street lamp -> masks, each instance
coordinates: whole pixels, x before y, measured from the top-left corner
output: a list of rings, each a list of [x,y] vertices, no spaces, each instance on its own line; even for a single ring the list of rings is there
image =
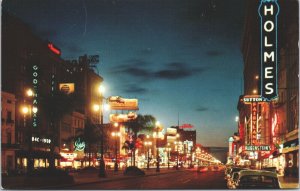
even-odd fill
[[[117,143],[118,136],[119,138],[121,133],[117,131],[118,132],[112,132],[112,137],[115,138],[115,156],[114,171],[117,172],[118,170],[117,154],[118,153],[117,151],[117,145],[118,141]],[[114,127],[118,127],[118,123],[114,123]]]
[[[36,114],[38,110],[37,107],[32,107],[32,105],[27,105],[26,103],[23,107],[22,105],[21,111],[24,116],[24,125],[25,129],[27,126],[27,130],[28,148],[28,159],[27,170],[29,173],[32,172],[33,168],[34,168],[34,164],[32,154],[32,125],[27,125],[26,120],[26,116],[28,115],[30,119],[32,117],[32,113]],[[34,93],[32,89],[28,89],[25,94],[27,98],[33,97]],[[26,102],[26,99],[24,99],[24,102]]]
[[[104,86],[100,85],[98,89],[98,90],[100,94],[101,104],[101,106],[97,105],[94,105],[94,110],[97,111],[101,110],[100,113],[100,119],[101,137],[101,146],[100,144],[101,154],[99,168],[99,177],[106,177],[105,165],[104,156],[104,133],[103,116],[103,112],[104,108],[106,108],[109,106],[104,106],[103,101],[106,100],[103,95],[103,94],[105,90]]]
[[[178,148],[179,146],[179,142],[174,142],[176,143],[174,144],[178,147],[176,149],[177,153],[177,157],[176,170],[180,169],[179,168],[179,152]],[[177,133],[176,136],[176,140],[178,141],[178,140],[180,136],[181,135]]]
[[[149,170],[150,156],[150,147],[152,146],[152,142],[151,141],[147,141],[145,142],[144,143],[144,144],[147,148],[147,170]],[[148,139],[148,136],[147,137]]]
[[[160,164],[158,163],[160,163],[159,159],[160,161],[159,153],[158,144],[159,132],[159,128],[160,122],[158,121],[157,120],[155,126],[156,124],[156,150],[157,160],[156,164],[157,164],[156,168],[156,172],[160,172]]]
[[[166,149],[167,150],[168,162],[168,170],[170,167],[170,161],[169,163],[170,157],[170,152],[171,150],[170,143],[166,144],[168,145]]]

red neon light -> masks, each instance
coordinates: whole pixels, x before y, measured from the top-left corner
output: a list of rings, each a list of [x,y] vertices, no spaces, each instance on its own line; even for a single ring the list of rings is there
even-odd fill
[[[181,128],[193,128],[194,126],[190,124],[184,124],[179,127]]]
[[[52,43],[48,43],[48,46],[51,51],[58,55],[62,54],[61,53],[59,49],[55,48],[53,44]]]

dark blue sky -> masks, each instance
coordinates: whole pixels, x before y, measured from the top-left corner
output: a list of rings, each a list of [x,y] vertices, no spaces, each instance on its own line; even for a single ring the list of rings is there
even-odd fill
[[[118,95],[128,98],[139,98],[140,114],[152,114],[166,127],[177,124],[179,112],[180,124],[187,123],[193,124],[197,131],[197,142],[207,146],[227,146],[227,138],[236,131],[235,117],[237,113],[237,101],[241,91],[243,64],[240,48],[241,44],[245,7],[245,2],[240,0],[102,0],[4,0],[2,4],[3,9],[13,13],[31,26],[38,35],[51,41],[62,50],[62,57],[66,59],[77,58],[81,55],[86,54],[92,55],[96,54],[100,55],[99,73],[104,79],[104,83],[107,88],[106,96]]]

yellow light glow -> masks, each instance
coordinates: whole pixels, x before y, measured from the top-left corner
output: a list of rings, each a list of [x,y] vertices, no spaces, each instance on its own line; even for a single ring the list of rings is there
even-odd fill
[[[99,93],[103,94],[105,91],[105,87],[102,85],[100,85],[98,89]]]
[[[100,110],[100,106],[98,104],[94,104],[93,107],[94,112],[95,111],[99,111]]]
[[[27,106],[23,106],[22,108],[22,112],[23,114],[27,114],[29,112],[29,108]]]
[[[33,91],[30,89],[29,88],[26,92],[27,96],[32,97],[33,95]]]
[[[155,124],[157,125],[155,126],[157,126],[161,125],[160,124],[159,120],[158,122],[157,120]]]
[[[252,92],[254,93],[252,94],[256,94],[257,92],[257,90],[255,88]]]
[[[116,121],[114,124],[114,127],[118,127],[119,125]]]

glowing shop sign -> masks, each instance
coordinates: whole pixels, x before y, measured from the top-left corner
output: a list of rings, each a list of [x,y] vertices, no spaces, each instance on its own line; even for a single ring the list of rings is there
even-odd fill
[[[74,145],[75,147],[75,151],[83,151],[85,148],[85,142],[80,140],[80,138],[79,138],[75,141]]]
[[[38,69],[39,69],[37,65],[33,65],[32,69],[33,69],[32,77],[33,79],[32,81],[34,94],[33,95],[33,99],[32,108],[39,108],[37,107],[38,105],[38,82],[39,84],[38,78],[39,74],[38,76]],[[32,125],[33,127],[37,127],[38,126],[37,117],[38,119],[37,114],[37,110],[36,110],[32,112]]]
[[[259,15],[261,19],[261,96],[269,101],[277,97],[278,96],[277,81],[277,22],[277,17],[279,13],[279,6],[276,0],[261,0],[258,10]]]
[[[38,142],[50,144],[51,143],[51,139],[43,138],[36,137],[32,137],[32,142]]]
[[[58,55],[62,54],[60,53],[62,52],[51,43],[48,43],[48,48],[54,53]]]
[[[256,144],[257,142],[257,105],[259,105],[255,102],[254,101],[251,105],[251,111],[252,115],[251,119],[253,120],[251,120],[252,124],[251,122],[252,126],[251,124],[252,130],[252,144]]]
[[[269,151],[271,150],[271,146],[269,145],[261,145],[257,146],[253,145],[245,145],[245,151]]]

